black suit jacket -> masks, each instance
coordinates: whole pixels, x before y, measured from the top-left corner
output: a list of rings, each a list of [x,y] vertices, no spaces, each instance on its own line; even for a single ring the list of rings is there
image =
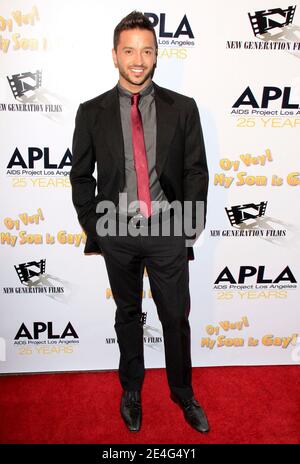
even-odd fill
[[[72,187],[72,198],[81,225],[87,235],[84,253],[102,253],[97,240],[96,223],[100,215],[96,213],[97,203],[102,200],[110,200],[117,206],[119,193],[123,191],[125,182],[125,163],[124,148],[118,92],[117,86],[109,91],[87,102],[80,104],[77,114],[76,119],[72,150],[73,154],[73,162],[70,174],[70,179]],[[208,183],[208,174],[204,143],[198,110],[196,104],[193,99],[160,87],[154,83],[157,121],[156,171],[162,188],[168,201],[178,200],[182,202],[185,200],[205,202],[205,212],[206,206]],[[194,258],[192,247],[188,249],[189,260]],[[97,164],[97,182],[92,174]]]

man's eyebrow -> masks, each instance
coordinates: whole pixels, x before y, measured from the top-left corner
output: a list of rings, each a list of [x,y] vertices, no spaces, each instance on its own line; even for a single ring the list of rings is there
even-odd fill
[[[155,47],[151,46],[147,46],[142,48],[144,49],[142,50],[149,49],[154,50]],[[123,50],[128,49],[133,50],[134,48],[135,47],[125,46],[122,48]]]

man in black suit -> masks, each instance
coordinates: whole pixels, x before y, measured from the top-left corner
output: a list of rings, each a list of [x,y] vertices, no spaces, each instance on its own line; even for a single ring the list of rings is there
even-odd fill
[[[119,73],[119,82],[113,89],[79,106],[73,140],[73,164],[70,175],[73,200],[80,223],[88,236],[84,253],[100,253],[104,257],[110,283],[116,306],[115,328],[120,351],[119,377],[123,389],[120,408],[121,416],[130,431],[138,431],[142,423],[141,392],[144,375],[142,304],[143,274],[146,265],[152,294],[163,329],[167,377],[172,399],[180,406],[188,423],[199,432],[208,432],[209,426],[204,412],[193,393],[191,377],[191,359],[189,315],[190,305],[188,260],[194,258],[192,247],[187,247],[187,238],[196,239],[200,233],[198,217],[202,206],[202,227],[205,219],[208,178],[205,150],[197,106],[193,99],[160,87],[152,81],[157,58],[157,40],[153,26],[149,19],[141,13],[134,11],[124,18],[114,30],[113,62]],[[190,220],[189,234],[181,225],[176,230],[176,221],[185,216]],[[124,225],[128,228],[125,235],[119,231]],[[97,164],[97,182],[92,175]],[[162,233],[163,225],[167,225],[168,234]],[[156,225],[159,232],[152,233]]]

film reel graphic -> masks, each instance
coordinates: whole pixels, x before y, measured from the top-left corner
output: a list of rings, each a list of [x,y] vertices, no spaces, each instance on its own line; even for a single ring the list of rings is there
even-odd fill
[[[252,203],[241,205],[232,206],[230,209],[225,207],[226,212],[229,220],[232,226],[236,227],[249,219],[254,219],[265,215],[267,205],[267,201],[263,201],[257,204]]]
[[[275,8],[267,10],[256,11],[254,15],[247,13],[250,20],[254,35],[256,36],[262,35],[273,29],[278,28],[282,28],[289,25],[293,22],[296,6],[290,6],[285,9],[279,8]],[[278,21],[278,17],[283,19],[283,23]]]
[[[35,73],[27,72],[19,74],[15,74],[10,77],[7,76],[8,81],[13,94],[15,99],[22,98],[26,93],[30,91],[34,91],[41,87],[42,83],[42,71],[38,69]]]
[[[46,259],[42,259],[39,261],[32,261],[27,263],[23,263],[17,266],[16,265],[14,266],[20,280],[23,285],[27,285],[30,281],[32,277],[36,277],[41,275],[45,273],[46,261]]]

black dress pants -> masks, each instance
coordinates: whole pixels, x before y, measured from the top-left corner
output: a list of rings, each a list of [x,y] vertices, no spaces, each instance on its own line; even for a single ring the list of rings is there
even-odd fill
[[[190,328],[188,319],[190,308],[189,275],[187,252],[184,236],[175,236],[171,216],[170,220],[170,236],[163,236],[160,232],[159,236],[144,235],[132,236],[110,236],[98,237],[105,261],[112,293],[116,304],[115,326],[120,352],[119,375],[121,384],[124,390],[141,390],[144,377],[144,349],[142,313],[143,274],[145,265],[147,270],[152,296],[156,305],[163,332],[167,378],[170,389],[176,396],[182,399],[189,399],[193,394],[191,379],[191,363]]]

